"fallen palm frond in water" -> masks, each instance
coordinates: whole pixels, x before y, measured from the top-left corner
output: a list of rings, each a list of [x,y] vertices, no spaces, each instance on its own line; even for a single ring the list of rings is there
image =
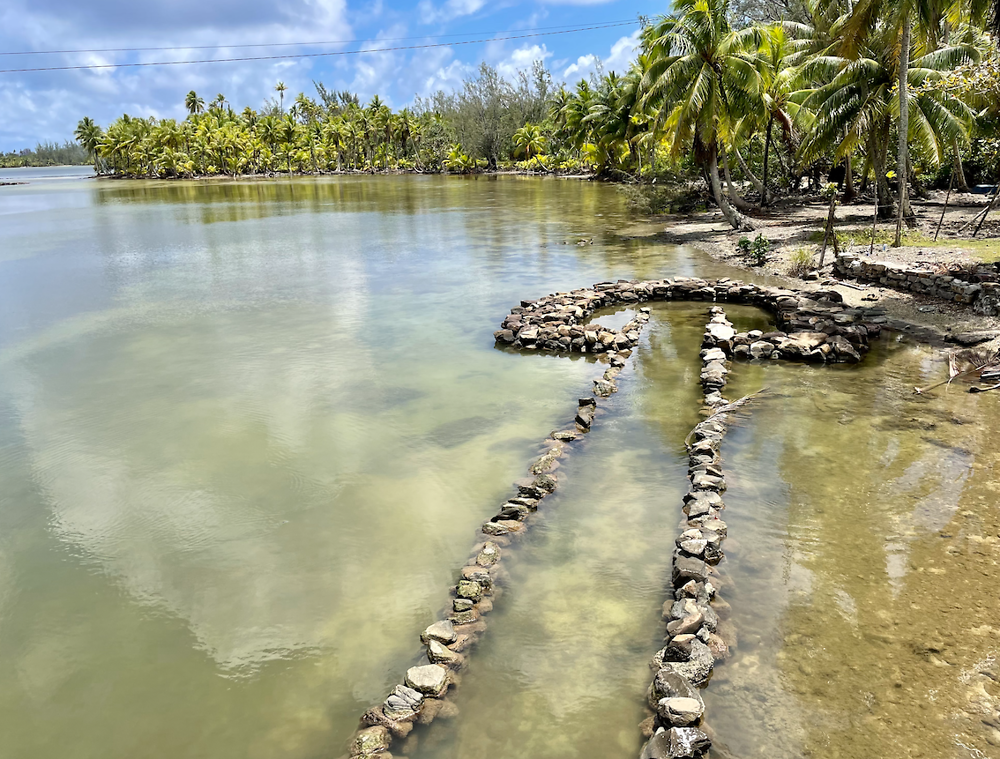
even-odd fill
[[[949,370],[949,378],[924,388],[915,387],[914,391],[920,395],[943,385],[950,385],[953,380],[962,377],[994,379],[1000,376],[1000,354],[996,347],[981,347],[969,348],[953,352],[948,356]],[[993,342],[986,345],[994,346]],[[974,388],[973,392],[981,391]]]

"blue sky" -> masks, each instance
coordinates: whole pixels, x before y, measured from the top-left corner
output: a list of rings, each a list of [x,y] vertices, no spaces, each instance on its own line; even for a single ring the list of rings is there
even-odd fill
[[[121,69],[0,74],[0,151],[33,146],[38,140],[66,140],[81,117],[87,114],[103,125],[125,111],[131,115],[183,118],[183,96],[193,88],[208,101],[221,92],[235,108],[261,105],[279,79],[289,86],[286,98],[302,91],[314,96],[312,80],[358,93],[364,101],[377,93],[397,109],[439,89],[452,90],[484,60],[510,76],[543,59],[557,80],[573,82],[592,73],[599,58],[606,70],[624,70],[634,55],[636,25],[516,40],[496,39],[543,27],[573,27],[663,13],[667,8],[659,3],[591,0],[439,0],[354,2],[350,0],[155,0],[5,0],[0,6],[0,52],[187,46],[171,51],[67,53],[39,55],[0,55],[0,69],[144,61],[181,60],[363,49],[483,38],[491,41],[459,46],[303,59]],[[297,43],[330,40],[359,40],[355,43],[310,47],[238,49],[225,46],[270,43]],[[434,39],[395,40],[427,36]]]

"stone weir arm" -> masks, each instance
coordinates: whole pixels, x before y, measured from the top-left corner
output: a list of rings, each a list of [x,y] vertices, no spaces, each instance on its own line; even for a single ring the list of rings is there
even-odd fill
[[[666,622],[665,646],[654,655],[650,666],[655,674],[647,692],[647,702],[653,714],[640,725],[647,739],[640,759],[696,759],[705,755],[712,743],[704,727],[705,704],[699,691],[708,683],[716,663],[729,657],[729,645],[719,625],[728,617],[729,607],[718,594],[719,579],[715,566],[723,557],[722,545],[728,529],[721,517],[726,482],[721,465],[721,445],[731,414],[746,404],[747,398],[731,404],[723,398],[736,332],[721,308],[713,307],[702,343],[700,379],[710,416],[695,426],[686,441],[689,453],[689,488],[683,504],[684,521],[672,556],[671,581],[672,595],[663,605],[663,617]]]
[[[617,379],[649,318],[649,309],[640,305],[648,301],[707,301],[751,304],[772,312],[780,329],[772,332],[737,334],[722,313],[716,313],[706,332],[701,378],[708,406],[717,412],[694,429],[691,450],[691,490],[685,498],[687,528],[678,540],[673,567],[676,601],[668,604],[670,642],[654,659],[658,671],[650,692],[656,732],[644,750],[644,756],[699,756],[707,747],[707,736],[695,726],[702,717],[703,705],[695,689],[709,677],[716,656],[727,649],[713,628],[715,589],[709,578],[726,528],[719,516],[724,480],[718,466],[718,445],[724,433],[726,415],[733,410],[721,396],[728,370],[725,359],[794,359],[821,362],[858,362],[869,349],[868,338],[877,335],[886,318],[873,311],[843,307],[840,294],[825,290],[800,292],[721,279],[672,278],[663,280],[603,282],[588,288],[522,301],[505,319],[495,335],[496,343],[522,350],[603,354],[608,367],[594,383],[594,396],[580,400],[572,423],[543,440],[541,456],[528,468],[532,476],[516,483],[516,493],[500,506],[497,514],[482,526],[478,540],[451,593],[450,609],[420,634],[424,654],[380,704],[366,712],[347,749],[351,757],[386,758],[394,739],[405,738],[417,723],[428,723],[457,709],[445,696],[457,683],[472,646],[486,630],[485,618],[501,590],[503,550],[530,525],[530,516],[560,484],[555,469],[581,437],[590,431],[599,411],[598,402],[617,391]],[[623,305],[639,307],[636,316],[618,331],[586,321],[600,308]]]
[[[559,467],[562,459],[571,454],[593,427],[600,411],[598,404],[618,390],[618,380],[641,330],[649,319],[648,308],[642,308],[621,331],[632,336],[628,347],[611,348],[599,359],[606,367],[600,377],[594,380],[593,397],[580,398],[571,422],[552,433],[541,444],[541,455],[528,466],[529,476],[515,483],[515,491],[481,527],[467,563],[459,570],[457,582],[450,590],[450,605],[436,622],[427,627],[419,637],[423,648],[419,661],[407,670],[401,682],[393,687],[382,703],[366,711],[347,749],[351,757],[388,759],[393,742],[407,737],[416,724],[428,724],[436,719],[454,715],[458,708],[449,696],[449,690],[457,686],[474,645],[487,629],[486,617],[501,594],[503,581],[507,574],[504,567],[505,551],[531,524],[533,515],[560,484]]]

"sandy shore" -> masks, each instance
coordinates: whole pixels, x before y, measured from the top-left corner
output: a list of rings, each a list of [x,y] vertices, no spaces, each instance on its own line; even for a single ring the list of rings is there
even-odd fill
[[[696,246],[717,259],[740,268],[785,279],[790,287],[803,288],[804,280],[792,274],[793,259],[808,251],[817,265],[830,202],[819,198],[803,204],[769,207],[751,218],[755,231],[748,233],[733,232],[717,209],[702,213],[657,216],[655,221],[666,226],[662,234],[667,241]],[[953,193],[936,243],[932,240],[944,206],[945,192],[934,192],[926,199],[912,201],[917,216],[915,224],[905,229],[904,246],[895,249],[887,245],[895,231],[895,221],[878,221],[872,259],[912,264],[939,270],[1000,262],[1000,208],[995,207],[976,239],[971,239],[971,228],[959,237],[960,230],[986,206],[986,196]],[[815,286],[834,286],[849,304],[885,308],[889,317],[912,326],[908,331],[928,339],[945,340],[957,334],[979,331],[1000,331],[1000,319],[976,315],[969,308],[921,295],[850,281],[844,284],[832,273],[833,245],[828,246],[823,267],[808,278]],[[838,205],[835,227],[851,252],[868,255],[872,228],[872,206],[868,203]],[[738,240],[745,235],[751,239],[762,233],[772,244],[767,264],[758,268],[746,265],[738,250]]]

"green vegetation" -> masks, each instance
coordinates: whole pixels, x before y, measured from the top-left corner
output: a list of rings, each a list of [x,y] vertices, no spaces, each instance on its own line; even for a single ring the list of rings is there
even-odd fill
[[[957,248],[971,252],[984,262],[992,262],[1000,260],[1000,246],[995,239],[977,239],[965,238],[958,240],[941,237],[936,241],[930,236],[918,230],[908,231],[904,230],[900,237],[902,245],[915,247],[953,250]],[[872,234],[870,226],[865,228],[853,229],[838,229],[837,234],[838,245],[845,251],[850,245],[867,250],[872,242]],[[888,229],[878,229],[875,234],[875,250],[894,244],[895,233]],[[809,242],[822,243],[824,232],[820,230],[810,233]]]
[[[441,92],[394,113],[376,96],[365,106],[352,93],[332,92],[316,82],[317,100],[300,93],[285,112],[285,84],[276,84],[277,101],[236,113],[221,93],[208,104],[193,91],[184,98],[188,117],[182,121],[120,117],[104,131],[85,118],[76,133],[99,171],[121,176],[185,176],[358,171],[473,172],[477,171],[590,172],[631,182],[672,181],[686,187],[700,181],[734,229],[751,230],[753,213],[779,196],[802,192],[802,179],[809,177],[807,192],[820,192],[825,174],[835,175],[847,201],[871,189],[881,216],[897,218],[896,245],[902,240],[902,219],[911,214],[908,196],[930,184],[964,186],[968,177],[986,181],[1000,173],[1000,59],[988,30],[999,21],[987,0],[803,0],[774,0],[730,6],[729,0],[675,0],[672,15],[644,22],[637,59],[623,75],[612,72],[557,89],[541,64],[510,82],[486,64],[454,94]],[[668,206],[664,193],[648,194],[649,208]]]
[[[810,271],[815,268],[813,258],[813,251],[807,248],[799,248],[792,252],[790,256],[788,274],[794,277],[801,277]]]
[[[745,263],[754,267],[758,267],[766,265],[769,259],[770,249],[770,242],[764,235],[758,234],[752,242],[747,236],[741,237],[738,241],[737,247],[739,252]]]
[[[80,144],[74,142],[66,141],[61,145],[54,143],[39,143],[34,150],[26,149],[20,151],[5,153],[0,153],[0,168],[40,167],[66,165],[85,165],[91,161],[88,154]]]

